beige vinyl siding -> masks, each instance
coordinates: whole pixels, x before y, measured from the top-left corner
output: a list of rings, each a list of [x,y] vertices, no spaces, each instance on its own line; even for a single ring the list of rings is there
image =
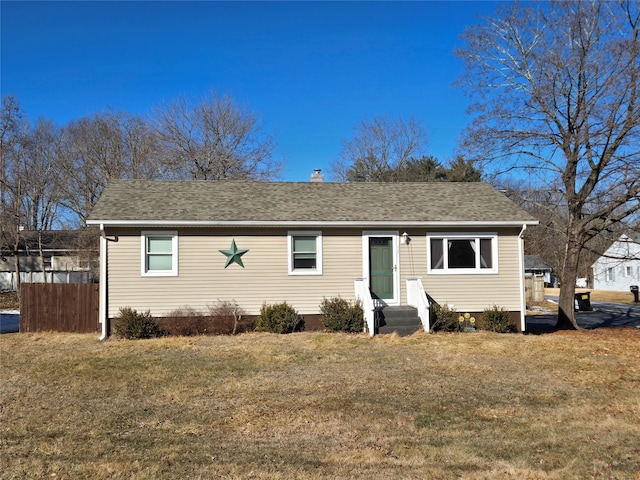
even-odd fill
[[[204,309],[218,300],[235,300],[248,314],[258,314],[263,302],[272,303],[287,301],[302,314],[319,313],[319,305],[324,297],[340,296],[352,300],[354,296],[354,278],[362,275],[361,230],[322,230],[323,275],[288,275],[287,229],[195,229],[178,231],[178,277],[142,277],[141,272],[141,245],[140,230],[125,229],[108,233],[118,235],[119,241],[108,245],[109,278],[108,282],[109,316],[113,317],[121,307],[127,306],[161,316],[181,307],[187,306],[198,309]],[[238,249],[249,249],[242,257],[245,269],[234,263],[224,269],[226,257],[218,251],[230,248],[233,239]]]
[[[350,300],[354,298],[354,278],[363,276],[362,229],[322,229],[323,275],[288,275],[288,259],[287,232],[307,229],[277,229],[241,228],[213,229],[198,229],[178,230],[178,277],[146,277],[141,275],[141,229],[108,229],[107,235],[118,235],[118,242],[108,242],[108,316],[115,317],[120,307],[126,306],[158,316],[167,315],[176,309],[187,306],[203,310],[218,300],[235,300],[248,314],[258,314],[263,302],[272,303],[287,301],[302,314],[317,314],[323,297],[341,296]],[[412,242],[399,246],[400,303],[406,305],[406,278],[413,276],[421,276],[427,294],[441,304],[450,303],[459,311],[476,312],[495,305],[517,312],[521,307],[521,283],[519,267],[519,228],[481,229],[481,233],[498,233],[498,274],[456,274],[436,275],[427,273],[427,229],[407,230]],[[245,269],[234,263],[224,268],[226,257],[218,251],[230,248],[233,239],[238,249],[249,249],[242,257]],[[479,233],[460,229],[446,229],[429,233],[444,233],[465,232],[471,235]],[[166,231],[177,229],[163,228],[157,230]]]
[[[411,239],[408,245],[399,244],[399,253],[400,263],[399,270],[401,277],[400,281],[401,297],[400,296],[401,305],[406,305],[407,300],[406,295],[406,279],[409,277],[421,277],[426,290],[427,269],[426,260],[426,230],[422,229],[418,230],[408,230],[407,232]],[[400,236],[405,230],[400,230]]]
[[[485,229],[480,233],[490,233],[494,232],[498,234],[498,274],[427,274],[427,259],[426,232],[417,239],[414,251],[414,260],[416,265],[421,264],[423,284],[427,293],[440,304],[448,304],[453,305],[457,311],[481,311],[494,305],[513,311],[521,311],[521,285],[519,251],[519,237],[520,229]],[[447,229],[440,232],[430,230],[430,234],[464,232],[474,236],[474,232]]]

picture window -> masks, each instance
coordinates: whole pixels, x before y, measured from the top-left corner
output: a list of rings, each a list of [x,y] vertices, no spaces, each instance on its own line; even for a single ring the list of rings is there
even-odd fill
[[[434,234],[427,235],[428,261],[428,269],[430,273],[447,273],[451,274],[460,273],[497,273],[497,234],[466,235],[454,234]]]

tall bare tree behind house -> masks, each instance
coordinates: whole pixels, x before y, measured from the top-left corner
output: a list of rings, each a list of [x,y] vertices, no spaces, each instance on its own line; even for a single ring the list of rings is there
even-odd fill
[[[156,108],[153,113],[152,120],[162,145],[167,177],[175,178],[209,180],[241,179],[246,180],[267,180],[277,178],[282,170],[282,163],[275,155],[276,144],[272,134],[268,133],[257,114],[228,96],[212,91],[200,99],[192,100],[183,97]]]
[[[562,281],[559,306],[558,327],[578,328],[574,313],[575,284],[580,255],[590,242],[602,232],[617,228],[624,222],[637,222],[640,208],[640,3],[636,1],[566,1],[543,3],[510,3],[502,5],[496,13],[481,24],[467,29],[463,37],[467,44],[457,52],[465,64],[465,73],[459,82],[476,101],[472,111],[475,116],[463,144],[465,153],[485,164],[484,171],[491,169],[498,179],[502,175],[519,175],[537,189],[560,193],[562,209],[566,212],[566,241],[560,274]]]

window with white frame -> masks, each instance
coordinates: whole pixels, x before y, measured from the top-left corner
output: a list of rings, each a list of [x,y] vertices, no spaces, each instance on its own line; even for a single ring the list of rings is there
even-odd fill
[[[633,275],[633,267],[631,266],[625,266],[625,277],[632,277]]]
[[[436,274],[454,274],[477,273],[485,274],[498,272],[498,238],[496,233],[468,234],[438,234],[427,234],[428,272]]]
[[[141,237],[142,249],[142,276],[178,276],[178,234],[174,231],[147,231],[142,233]]]
[[[613,267],[609,267],[611,268],[607,268],[605,277],[607,282],[613,282],[615,279],[615,271]]]
[[[320,231],[290,231],[288,234],[288,268],[289,274],[296,275],[322,275],[322,235]]]

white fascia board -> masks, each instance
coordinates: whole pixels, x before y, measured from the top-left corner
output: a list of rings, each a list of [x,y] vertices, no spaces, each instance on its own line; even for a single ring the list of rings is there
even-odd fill
[[[475,221],[227,221],[157,220],[127,220],[123,221],[113,220],[88,220],[87,225],[102,225],[110,227],[232,227],[335,227],[354,227],[358,228],[391,227],[471,227],[476,228],[499,227],[520,227],[524,224],[531,225],[537,225],[539,221],[493,221],[489,222]]]

